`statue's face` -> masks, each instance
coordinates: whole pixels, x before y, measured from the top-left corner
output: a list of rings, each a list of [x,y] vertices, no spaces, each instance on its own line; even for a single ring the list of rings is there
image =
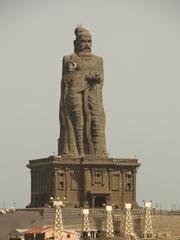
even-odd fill
[[[91,53],[92,41],[91,36],[87,35],[83,35],[79,37],[76,41],[76,48],[77,52],[84,53]]]

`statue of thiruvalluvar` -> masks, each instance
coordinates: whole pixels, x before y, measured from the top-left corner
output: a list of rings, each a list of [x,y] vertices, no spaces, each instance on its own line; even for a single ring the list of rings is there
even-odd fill
[[[58,145],[58,155],[65,156],[86,156],[84,155],[106,156],[105,131],[105,115],[102,100],[102,89],[104,77],[103,76],[103,62],[102,58],[91,53],[92,41],[91,35],[88,30],[80,26],[74,30],[76,38],[74,41],[74,53],[63,57],[62,70],[61,93],[59,117],[60,121],[60,135]]]

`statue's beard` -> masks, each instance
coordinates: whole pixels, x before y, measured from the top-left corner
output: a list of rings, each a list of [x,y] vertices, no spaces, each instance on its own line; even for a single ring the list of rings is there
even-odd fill
[[[90,48],[86,49],[88,48],[84,49],[80,49],[82,50],[76,49],[75,53],[76,52],[78,55],[78,56],[86,60],[87,59],[88,60],[91,56],[91,49]]]

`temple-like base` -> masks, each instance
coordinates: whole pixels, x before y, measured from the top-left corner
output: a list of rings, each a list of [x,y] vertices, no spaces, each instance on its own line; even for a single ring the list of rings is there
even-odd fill
[[[92,208],[97,207],[101,207],[105,204],[114,204],[114,207],[123,208],[125,202],[132,203],[132,205],[136,206],[136,176],[137,170],[140,165],[137,159],[122,159],[90,156],[78,158],[55,156],[49,156],[51,157],[40,159],[30,160],[27,167],[31,169],[31,207],[42,207],[49,203],[50,197],[55,197],[66,198],[66,205],[70,207],[81,207],[86,206]]]

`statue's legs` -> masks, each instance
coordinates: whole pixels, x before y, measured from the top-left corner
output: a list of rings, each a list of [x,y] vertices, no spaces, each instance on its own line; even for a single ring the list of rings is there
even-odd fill
[[[106,154],[105,139],[105,135],[104,131],[105,127],[105,120],[102,116],[98,115],[92,114],[91,126],[92,138],[94,146],[94,150],[95,154]]]
[[[105,116],[104,112],[103,107],[97,96],[97,92],[95,90],[89,92],[88,101],[89,108],[91,116],[91,134],[94,147],[94,151],[96,155],[102,155],[106,154],[105,135]]]
[[[71,116],[73,124],[75,136],[76,141],[76,145],[78,150],[79,155],[84,155],[83,138],[84,119],[83,117],[82,100],[82,95],[79,93],[75,93],[77,94],[71,94],[70,99],[71,97]]]

